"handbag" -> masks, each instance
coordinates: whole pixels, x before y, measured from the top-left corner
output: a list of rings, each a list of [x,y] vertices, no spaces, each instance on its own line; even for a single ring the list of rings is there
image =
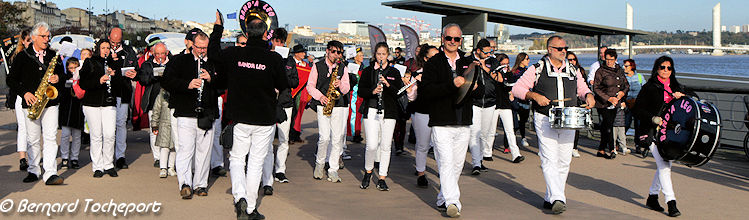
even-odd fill
[[[231,149],[233,144],[233,131],[235,124],[234,122],[230,122],[222,131],[220,135],[219,142],[220,146],[221,145],[226,149]]]

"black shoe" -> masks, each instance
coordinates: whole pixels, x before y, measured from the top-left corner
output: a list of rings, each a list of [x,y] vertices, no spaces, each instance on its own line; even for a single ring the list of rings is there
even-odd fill
[[[180,196],[181,194],[182,199],[191,199],[193,194],[192,188],[189,186],[185,184],[183,184],[180,191]]]
[[[37,175],[29,172],[27,176],[23,180],[24,183],[28,183],[37,181],[39,179]]]
[[[370,180],[372,176],[372,173],[366,173],[365,171],[364,178],[363,176],[362,181],[360,187],[362,189],[367,189],[370,184]]]
[[[118,177],[118,175],[117,171],[113,168],[106,170],[104,170],[104,173],[108,174],[111,177]]]
[[[160,166],[160,161],[159,160],[155,160],[153,166],[157,168],[161,167]]]
[[[595,155],[598,157],[602,157],[606,159],[611,159],[608,154],[599,152]]]
[[[443,212],[447,210],[447,208],[445,204],[441,204],[443,205],[438,205],[436,208],[437,210]]]
[[[649,149],[646,148],[642,150],[641,154],[642,158],[646,158],[647,157],[649,153]]]
[[[480,171],[483,172],[488,172],[488,168],[486,167],[482,164],[480,167]]]
[[[249,219],[254,220],[264,220],[265,218],[265,216],[261,214],[257,211],[257,209],[253,210],[253,212],[248,215]]]
[[[215,176],[226,176],[227,174],[227,172],[225,168],[221,166],[218,166],[211,169],[211,174]]]
[[[204,187],[200,187],[195,190],[195,195],[200,196],[207,196],[208,194],[207,189]]]
[[[96,170],[93,175],[94,178],[99,178],[103,177],[104,174],[105,173],[100,170]]]
[[[355,143],[361,143],[363,141],[363,137],[362,139],[361,135],[356,135],[352,138],[352,142]]]
[[[421,188],[426,188],[428,187],[428,183],[427,179],[425,175],[424,175],[417,177],[417,186]]]
[[[129,168],[127,162],[126,164],[126,159],[123,157],[117,159],[115,164],[118,169],[127,169]]]
[[[552,207],[551,209],[554,215],[555,214],[560,214],[566,211],[566,204],[563,202],[559,200],[557,200],[552,203]]]
[[[384,179],[379,179],[376,185],[376,188],[381,191],[389,191],[389,188],[386,183]]]
[[[543,205],[543,209],[550,209],[552,208],[552,204],[550,202],[546,201],[544,201]]]
[[[274,190],[272,186],[265,186],[263,187],[264,191],[264,195],[273,195],[273,190]]]
[[[70,168],[74,169],[78,169],[80,168],[79,161],[77,160],[71,160],[70,163]]]
[[[69,168],[69,160],[67,159],[62,159],[61,164],[61,168]]]
[[[57,175],[52,175],[45,183],[45,185],[59,185],[63,184],[64,180],[63,178]]]
[[[667,202],[668,210],[668,216],[672,217],[676,217],[681,215],[680,211],[678,210],[676,206],[676,201],[674,200],[672,200]]]
[[[474,168],[473,166],[472,173],[470,174],[475,175],[479,175],[481,170],[481,167],[479,166],[475,166]]]
[[[483,157],[483,160],[486,161],[493,161],[493,157]]]
[[[402,155],[404,152],[404,150],[400,149],[395,151],[395,155],[398,156]]]
[[[22,158],[21,160],[20,158],[19,165],[19,169],[22,171],[27,171],[27,170],[29,166],[26,158]]]
[[[649,195],[646,202],[646,206],[652,210],[654,210],[660,212],[664,211],[664,208],[660,206],[658,199],[658,195]]]
[[[242,198],[236,203],[235,204],[235,211],[237,215],[237,219],[240,220],[250,220],[249,215],[246,210],[247,208],[247,203],[245,199],[246,198]]]
[[[512,162],[515,163],[519,163],[523,161],[524,161],[525,157],[521,155],[521,156],[516,157]]]
[[[286,177],[284,173],[275,173],[274,175],[275,181],[277,181],[281,183],[288,183],[289,181],[287,177]]]
[[[615,153],[617,152],[612,152],[609,154],[609,158],[606,159],[615,159],[617,154]]]

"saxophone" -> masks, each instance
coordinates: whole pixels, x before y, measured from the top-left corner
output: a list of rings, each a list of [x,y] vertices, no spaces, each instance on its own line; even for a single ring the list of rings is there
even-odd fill
[[[37,89],[34,94],[37,100],[37,101],[29,107],[28,113],[28,118],[32,120],[37,120],[46,106],[49,100],[57,99],[58,94],[57,89],[49,83],[49,77],[54,74],[54,70],[59,58],[59,53],[54,56],[54,57],[51,61]]]
[[[341,63],[340,59],[336,59],[334,63],[338,64],[331,74],[330,78],[329,87],[326,94],[326,98],[328,99],[328,103],[324,106],[323,110],[323,114],[326,116],[330,116],[337,100],[339,99],[341,94],[337,90],[334,85],[334,81],[338,78],[338,72],[341,65]]]

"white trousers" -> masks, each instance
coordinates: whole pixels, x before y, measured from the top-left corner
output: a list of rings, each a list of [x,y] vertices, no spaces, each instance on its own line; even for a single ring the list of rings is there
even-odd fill
[[[160,146],[159,151],[159,165],[161,169],[172,168],[174,167],[176,158],[176,152],[167,148],[161,148]]]
[[[287,116],[287,120],[281,123],[277,123],[277,130],[274,130],[274,132],[278,132],[279,145],[275,155],[275,161],[276,159],[275,168],[275,173],[285,173],[286,169],[286,160],[288,156],[289,144],[288,145],[289,139],[290,124],[293,119],[291,118],[292,108],[291,107],[287,108],[283,108]]]
[[[472,108],[473,112],[472,119],[472,123],[470,127],[470,135],[469,148],[471,152],[472,162],[471,162],[473,166],[480,166],[483,157],[491,157],[492,155],[491,148],[492,150],[494,139],[494,135],[496,131],[496,127],[498,115],[494,106],[483,108],[473,105]],[[485,147],[489,149],[488,153],[484,151]]]
[[[160,157],[161,147],[155,145],[157,135],[152,132],[153,124],[149,122],[151,120],[153,111],[151,110],[152,111],[148,111],[149,129],[148,131],[149,135],[149,142],[154,160],[154,161],[159,160],[160,160]]]
[[[440,191],[437,197],[437,204],[448,206],[455,203],[459,210],[463,208],[460,202],[460,191],[458,183],[465,161],[465,158],[469,142],[469,138],[470,126],[436,126],[432,128],[432,139],[435,144],[435,154],[438,155],[437,162],[439,171],[440,187]]]
[[[547,116],[534,112],[534,124],[537,134],[539,142],[539,150],[538,154],[540,158],[543,175],[546,182],[546,188],[545,201],[552,203],[557,200],[559,200],[566,203],[565,189],[567,177],[569,172],[573,146],[575,130],[567,129],[552,129]]]
[[[57,134],[59,111],[58,106],[51,106],[44,109],[38,120],[32,120],[25,116],[25,123],[27,131],[28,144],[27,155],[29,165],[28,172],[33,173],[40,177],[42,171],[39,164],[42,155],[45,159],[43,165],[44,170],[43,179],[46,180],[53,175],[57,175],[57,169],[56,158],[58,149],[57,138]],[[43,150],[41,147],[40,141],[42,138],[44,142]],[[23,109],[24,115],[28,115],[28,109]]]
[[[220,97],[218,97],[219,118],[215,120],[213,125],[214,133],[210,163],[210,167],[213,168],[221,166],[224,167],[224,156],[223,147],[220,143],[220,135],[222,131],[221,122],[223,114],[222,107],[223,99]]]
[[[334,107],[330,116],[325,116],[323,113],[323,106],[317,106],[317,117],[319,134],[318,147],[316,157],[316,164],[324,164],[327,156],[328,156],[328,148],[331,147],[329,161],[329,166],[328,173],[335,172],[339,169],[339,159],[342,153],[342,149],[344,141],[346,116],[348,112],[346,107]]]
[[[239,201],[241,198],[245,198],[248,204],[247,211],[251,212],[256,208],[258,191],[262,170],[262,165],[273,140],[273,131],[276,125],[264,126],[259,126],[239,123],[234,126],[233,147],[229,153],[230,169],[232,188],[231,188],[235,203]]]
[[[379,176],[387,176],[390,160],[393,132],[395,127],[396,121],[395,119],[388,119],[384,118],[384,114],[377,114],[377,110],[374,108],[368,108],[368,112],[367,117],[364,121],[364,125],[366,142],[365,163],[365,170],[369,171],[373,171],[376,154],[379,154],[380,161],[378,169]]]
[[[117,96],[116,101],[116,132],[115,137],[116,135],[115,148],[115,159],[124,158],[127,145],[126,141],[127,137],[127,128],[126,126],[128,114],[128,103],[121,103],[121,98]]]
[[[60,149],[61,158],[63,159],[78,160],[80,151],[81,143],[81,130],[72,127],[62,126],[61,129],[61,138]]]
[[[190,186],[194,189],[201,187],[207,187],[211,149],[214,134],[213,129],[205,130],[198,128],[197,118],[185,117],[177,117],[178,131],[183,138],[178,140],[179,146],[176,150],[176,169],[180,188],[184,184]],[[193,165],[195,166],[193,174]]]
[[[501,119],[504,131],[505,137],[508,142],[511,154],[513,160],[518,157],[521,156],[514,131],[514,121],[512,109],[498,109],[495,111]],[[484,146],[484,155],[491,155],[493,146]],[[495,131],[492,131],[491,139],[494,140],[494,135],[493,135],[496,131],[496,126],[497,121],[496,116],[492,126],[495,130]]]
[[[19,96],[16,97],[15,107],[14,111],[16,116],[18,129],[17,132],[17,152],[26,152],[28,148],[27,134],[26,123],[27,114],[26,114],[22,107],[23,98]]]
[[[429,120],[429,114],[415,113],[412,116],[412,125],[414,129],[416,139],[415,152],[415,166],[417,172],[424,172],[426,168],[426,162],[428,155],[427,156],[430,145],[431,135],[431,127],[428,126]]]
[[[649,190],[649,194],[654,195],[658,195],[659,191],[663,192],[666,202],[671,201],[676,199],[672,184],[671,177],[671,171],[672,161],[666,161],[661,157],[657,147],[655,144],[650,144],[650,152],[652,152],[654,158],[657,166],[656,172],[653,179],[652,184]]]
[[[116,108],[112,106],[106,107],[95,107],[83,106],[83,112],[89,127],[90,141],[90,154],[92,162],[92,171],[112,169],[114,167],[112,159],[114,154],[116,127],[115,129],[116,112]]]

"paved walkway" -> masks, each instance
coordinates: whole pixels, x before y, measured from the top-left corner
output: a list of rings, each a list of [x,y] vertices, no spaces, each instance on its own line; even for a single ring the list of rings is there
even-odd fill
[[[556,217],[541,208],[545,188],[533,132],[529,132],[531,147],[520,149],[527,159],[519,164],[510,163],[508,155],[495,150],[494,161],[484,164],[491,170],[478,176],[469,176],[470,166],[467,162],[460,182],[463,219],[531,219],[548,218],[583,219],[664,219],[666,214],[645,209],[644,204],[655,169],[653,157],[643,159],[634,155],[620,156],[611,161],[594,157],[596,141],[581,138],[581,158],[573,159],[567,187],[568,211]],[[21,183],[27,173],[19,171],[16,150],[15,118],[11,110],[2,110],[0,116],[0,202],[10,199],[15,202],[11,212],[0,214],[1,218],[24,219],[36,219],[45,217],[45,212],[20,214],[16,212],[21,200],[26,199],[34,203],[59,203],[80,201],[80,207],[74,213],[52,214],[56,218],[111,218],[113,213],[96,214],[84,210],[85,199],[106,203],[113,199],[115,203],[149,203],[158,200],[162,205],[159,213],[129,214],[128,218],[137,219],[163,218],[168,219],[232,219],[234,215],[229,177],[210,178],[209,196],[183,200],[179,196],[176,177],[158,179],[158,169],[153,167],[146,131],[129,132],[127,156],[131,169],[120,170],[118,178],[93,179],[88,148],[84,146],[81,152],[81,170],[60,170],[60,175],[66,178],[64,186],[45,186],[42,182]],[[408,145],[407,155],[392,157],[388,181],[391,191],[381,192],[372,187],[362,191],[358,186],[363,173],[364,144],[348,144],[353,157],[340,172],[343,183],[333,183],[312,179],[312,172],[317,136],[314,114],[309,111],[303,119],[305,144],[292,145],[289,152],[287,175],[292,182],[285,184],[275,184],[275,195],[260,197],[260,211],[270,219],[440,219],[444,217],[434,208],[438,186],[435,161],[430,157],[427,164],[430,186],[426,189],[416,188],[413,164],[413,145]],[[740,151],[720,150],[709,164],[696,169],[676,164],[673,169],[673,179],[679,207],[683,214],[681,219],[746,219],[745,208],[749,201],[749,163]]]

